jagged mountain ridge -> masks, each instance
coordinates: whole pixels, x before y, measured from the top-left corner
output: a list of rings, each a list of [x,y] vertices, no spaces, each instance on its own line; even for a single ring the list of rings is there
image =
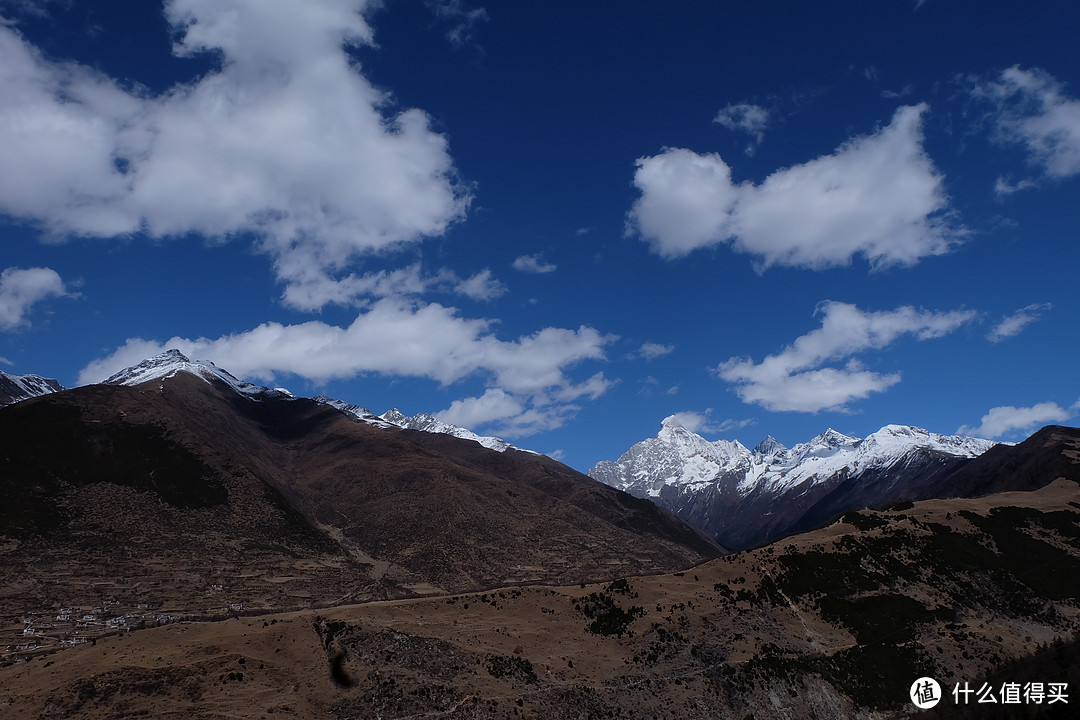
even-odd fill
[[[18,402],[27,399],[61,391],[65,389],[57,380],[40,376],[35,374],[15,375],[0,371],[0,407]]]
[[[807,528],[845,510],[876,506],[900,499],[931,497],[942,477],[997,444],[989,440],[942,435],[912,426],[888,425],[863,439],[848,436],[831,429],[804,443],[787,448],[770,436],[751,451],[738,441],[709,441],[687,429],[673,416],[665,419],[657,436],[635,444],[615,462],[601,461],[589,471],[589,476],[639,497],[648,497],[715,537],[721,544],[738,550]]]
[[[243,381],[208,360],[191,360],[178,350],[171,349],[123,370],[105,380],[103,384],[111,384],[132,386],[174,376],[180,372],[187,372],[208,381],[215,378],[225,383],[239,394],[256,399],[293,397],[289,391],[283,388],[272,389]],[[508,449],[520,449],[500,438],[478,435],[470,430],[441,421],[431,415],[423,413],[408,417],[395,408],[380,416],[361,406],[323,395],[317,395],[312,400],[333,407],[367,424],[382,428],[398,428],[443,434],[474,441],[485,447],[502,452]]]

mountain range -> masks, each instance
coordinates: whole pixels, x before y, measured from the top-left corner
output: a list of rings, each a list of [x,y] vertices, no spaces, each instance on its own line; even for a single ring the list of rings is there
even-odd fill
[[[116,374],[108,383],[46,393],[0,408],[0,629],[0,715],[16,717],[113,717],[554,718],[887,718],[907,716],[913,678],[935,676],[947,694],[954,683],[1027,682],[1080,685],[1080,486],[1080,430],[1050,425],[1020,444],[991,446],[891,425],[862,440],[831,431],[790,449],[770,439],[751,451],[738,443],[710,443],[671,420],[633,455],[665,469],[645,485],[647,463],[638,466],[645,496],[658,500],[682,487],[715,488],[721,466],[733,473],[724,481],[729,497],[781,498],[797,511],[769,532],[784,532],[784,540],[732,554],[671,513],[538,454],[399,425],[401,418],[242,382],[221,368],[169,352]],[[870,487],[946,493],[874,511],[853,509]],[[816,529],[791,536],[790,527],[831,504],[848,508]],[[1071,704],[1035,709],[1068,718]]]
[[[635,444],[615,462],[601,461],[588,472],[591,477],[638,497],[649,498],[706,532],[723,546],[740,550],[814,527],[847,510],[882,507],[903,500],[953,496],[951,474],[998,444],[988,440],[938,434],[913,426],[889,425],[864,438],[851,437],[830,429],[808,441],[788,448],[769,436],[752,450],[737,441],[709,441],[684,427],[674,415],[664,420],[657,436]]]

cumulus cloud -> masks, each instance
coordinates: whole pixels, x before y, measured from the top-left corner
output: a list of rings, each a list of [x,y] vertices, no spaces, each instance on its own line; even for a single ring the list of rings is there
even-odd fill
[[[89,67],[47,59],[12,28],[0,26],[0,131],[0,212],[38,223],[53,235],[112,236],[142,232],[157,238],[195,233],[221,239],[252,233],[260,250],[272,257],[277,275],[286,285],[286,302],[316,303],[344,292],[336,284],[349,279],[348,269],[364,256],[441,234],[463,216],[470,200],[469,190],[458,181],[445,137],[430,130],[428,116],[419,109],[394,109],[388,96],[365,79],[345,48],[372,42],[372,30],[361,14],[370,7],[368,0],[168,0],[164,10],[175,37],[174,53],[182,57],[210,53],[220,57],[220,69],[159,94],[124,86]]]
[[[744,133],[752,137],[754,142],[745,149],[748,154],[753,154],[754,150],[764,139],[764,132],[770,122],[770,113],[766,108],[750,103],[739,103],[728,105],[721,109],[714,118],[714,122],[731,131]]]
[[[1003,318],[986,337],[990,341],[996,343],[1019,334],[1027,325],[1038,320],[1043,312],[1050,310],[1053,306],[1047,303],[1029,305]]]
[[[50,268],[40,267],[24,269],[11,267],[0,272],[0,331],[10,331],[30,324],[26,317],[32,307],[39,302],[56,297],[64,297],[70,295],[58,273]]]
[[[1025,70],[1014,66],[1002,72],[994,81],[976,83],[975,94],[997,104],[997,139],[1001,142],[1025,146],[1032,163],[1041,167],[1048,177],[1063,178],[1080,173],[1080,100],[1066,96],[1063,84],[1047,73],[1038,69]],[[1029,186],[1022,182],[1018,185],[1004,184],[1006,190],[1023,189]]]
[[[523,255],[518,257],[513,261],[512,266],[515,269],[522,272],[534,274],[541,274],[553,272],[558,268],[555,264],[544,261],[541,253],[530,255]]]
[[[633,182],[641,193],[628,215],[628,232],[639,234],[661,257],[676,258],[703,247],[729,243],[734,250],[756,256],[760,270],[776,265],[818,269],[848,264],[859,254],[874,266],[913,265],[924,257],[948,252],[963,231],[950,225],[944,216],[948,204],[942,178],[923,149],[921,121],[926,105],[899,107],[889,125],[872,134],[851,139],[832,153],[774,173],[759,184],[733,182],[731,169],[718,154],[699,154],[688,149],[670,148],[657,155],[638,159]]]
[[[603,347],[614,339],[586,326],[573,330],[550,327],[512,341],[499,340],[491,330],[492,320],[461,318],[456,309],[436,304],[419,304],[396,298],[380,299],[345,328],[316,321],[292,325],[265,323],[249,331],[211,339],[174,337],[163,342],[133,337],[107,357],[92,362],[79,374],[78,384],[99,382],[117,371],[172,347],[191,357],[210,360],[239,376],[272,383],[279,375],[296,375],[319,383],[366,374],[428,378],[447,386],[473,375],[483,376],[490,387],[483,397],[463,400],[447,409],[448,417],[472,419],[464,426],[474,427],[479,419],[502,420],[502,426],[534,431],[556,426],[576,409],[571,403],[585,397],[595,399],[611,385],[600,373],[578,383],[567,372],[583,361],[604,359]],[[513,417],[502,415],[513,401],[521,410]]]
[[[972,311],[932,312],[905,306],[890,311],[866,312],[851,304],[830,301],[820,304],[817,312],[821,317],[821,327],[796,339],[790,346],[758,363],[749,358],[732,357],[714,369],[717,375],[733,385],[742,401],[774,411],[818,412],[823,410],[848,411],[850,403],[884,391],[901,381],[899,373],[882,374],[868,370],[853,356],[863,351],[883,349],[902,337],[910,335],[919,340],[938,338],[949,333],[975,318]],[[848,359],[842,366],[822,366]]]
[[[1062,408],[1053,402],[1043,402],[1030,407],[1001,406],[993,408],[981,418],[981,424],[974,427],[965,425],[957,430],[957,434],[997,439],[1018,431],[1029,434],[1038,427],[1047,424],[1067,421],[1071,418],[1075,408],[1071,412]]]

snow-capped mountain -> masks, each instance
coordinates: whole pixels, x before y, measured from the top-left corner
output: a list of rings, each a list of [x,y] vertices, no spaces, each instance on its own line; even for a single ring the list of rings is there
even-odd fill
[[[170,349],[160,354],[144,360],[137,364],[120,371],[106,379],[103,384],[134,386],[175,376],[177,373],[184,372],[197,376],[209,383],[215,380],[223,382],[239,394],[252,399],[278,398],[284,399],[293,397],[290,392],[282,388],[272,389],[243,381],[209,361],[191,360],[178,350]]]
[[[241,395],[254,400],[273,398],[287,399],[293,397],[291,393],[283,388],[273,389],[243,381],[209,361],[191,360],[178,350],[172,349],[123,370],[106,379],[103,383],[132,386],[165,379],[182,372],[190,373],[208,382],[215,380],[223,382]],[[380,417],[362,406],[320,395],[311,399],[317,402],[333,407],[368,424],[383,428],[399,428],[452,435],[456,437],[475,441],[487,448],[502,452],[508,449],[520,449],[499,438],[479,435],[467,429],[443,422],[433,416],[422,413],[409,418],[395,408]]]
[[[384,428],[398,427],[398,426],[379,417],[366,408],[337,399],[331,398],[324,395],[318,395],[312,398],[315,401],[335,408],[361,421],[374,426]]]
[[[937,483],[949,472],[997,444],[989,440],[937,434],[912,426],[888,425],[861,440],[830,429],[809,441],[787,448],[770,436],[751,451],[737,441],[709,441],[683,427],[675,417],[665,419],[657,436],[635,444],[615,462],[601,461],[587,473],[593,478],[639,497],[648,497],[713,535],[724,546],[738,548],[756,544],[827,519],[839,511],[884,505],[902,499],[919,499],[941,491]]]
[[[467,429],[444,422],[429,414],[421,413],[410,417],[405,415],[395,408],[380,416],[361,406],[350,404],[323,396],[316,396],[314,400],[330,405],[366,423],[381,427],[394,427],[425,432],[443,434],[474,441],[487,448],[501,452],[511,449],[522,450],[498,437],[479,435]],[[523,451],[538,454],[530,450]]]
[[[8,405],[23,400],[64,390],[63,386],[56,380],[32,374],[19,376],[10,374],[0,371],[0,406]]]
[[[429,414],[421,413],[408,417],[395,408],[380,416],[382,420],[389,422],[401,428],[451,435],[456,437],[475,441],[487,448],[502,452],[515,447],[500,438],[489,436],[481,436],[467,429],[444,422]]]

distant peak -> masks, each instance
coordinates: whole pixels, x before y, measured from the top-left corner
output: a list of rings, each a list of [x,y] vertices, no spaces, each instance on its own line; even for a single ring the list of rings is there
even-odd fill
[[[754,448],[753,453],[761,455],[769,455],[788,450],[785,446],[777,440],[770,434]]]
[[[407,422],[410,419],[402,413],[399,409],[394,408],[381,415],[381,419],[394,424],[399,424]]]
[[[846,435],[835,430],[830,427],[826,431],[815,438],[813,442],[818,442],[832,446],[845,445],[851,444],[859,441],[859,438]]]
[[[191,363],[190,359],[177,349],[175,348],[171,348],[151,358],[146,362],[155,362],[159,361],[164,362],[176,362]]]
[[[685,426],[679,421],[676,415],[670,415],[661,422],[662,428],[668,428],[674,430],[686,430]]]

